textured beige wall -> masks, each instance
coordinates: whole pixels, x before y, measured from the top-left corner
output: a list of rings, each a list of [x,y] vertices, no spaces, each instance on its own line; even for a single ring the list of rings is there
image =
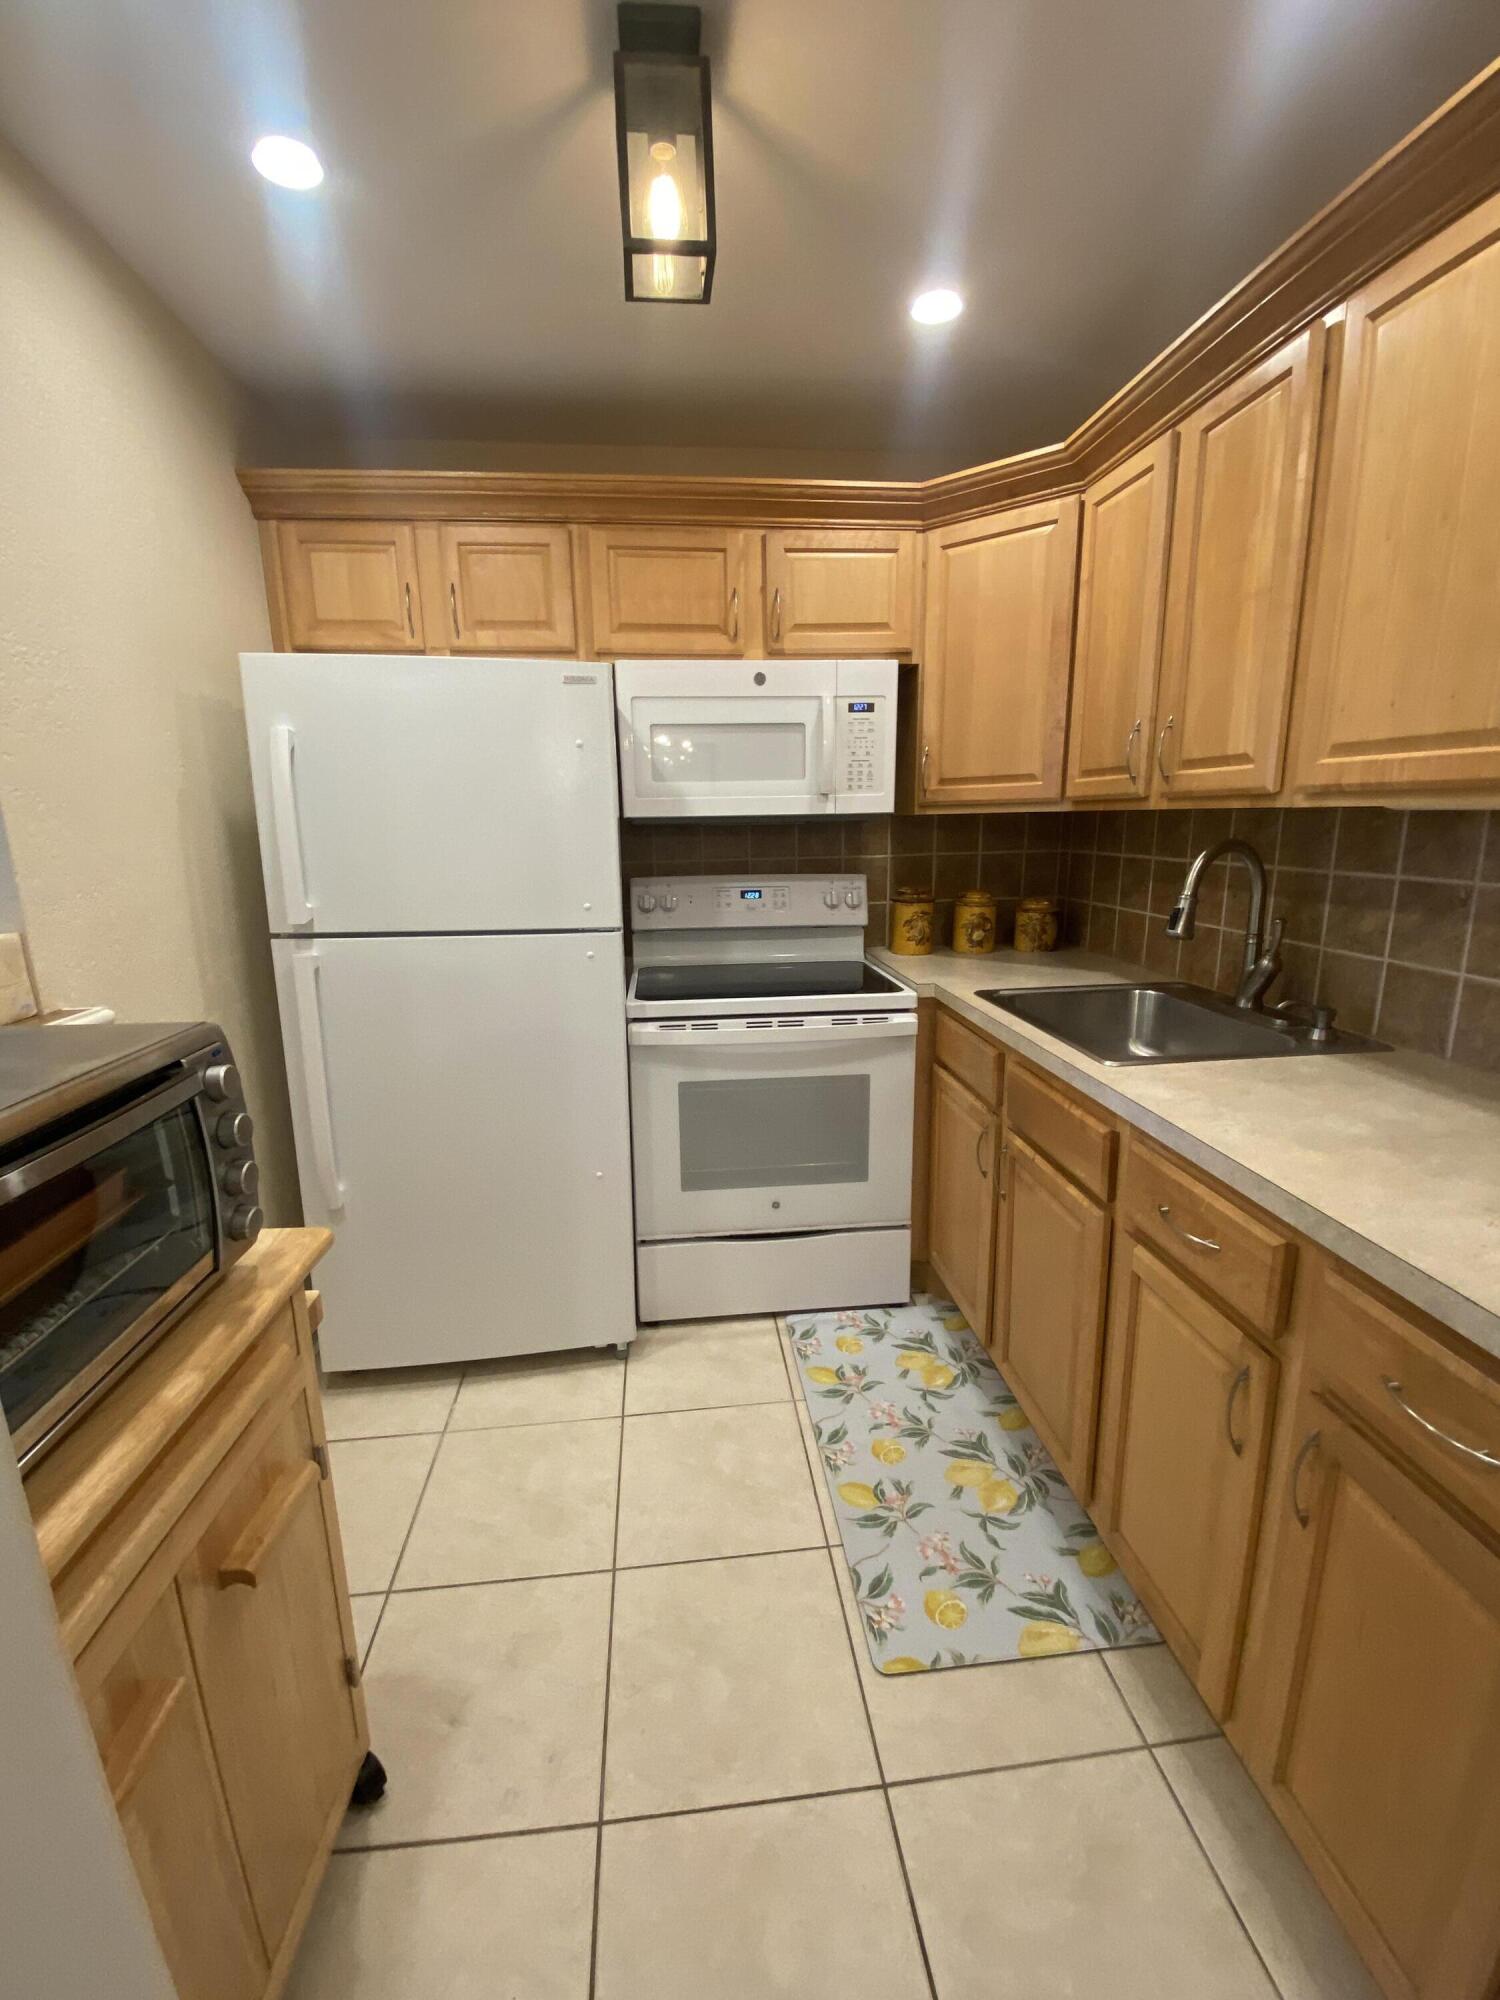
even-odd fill
[[[247,1084],[270,1217],[296,1219],[296,1189],[235,656],[270,644],[255,531],[233,475],[236,404],[225,380],[187,333],[10,150],[0,150],[0,792],[44,1004],[108,1003],[125,1020],[217,1018],[229,1031]]]

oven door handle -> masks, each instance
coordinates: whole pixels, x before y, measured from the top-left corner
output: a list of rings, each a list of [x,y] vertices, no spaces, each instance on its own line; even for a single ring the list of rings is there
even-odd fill
[[[915,1012],[911,1011],[835,1025],[830,1018],[800,1020],[794,1025],[744,1025],[736,1018],[721,1019],[708,1028],[670,1022],[635,1021],[628,1024],[629,1046],[670,1054],[705,1053],[727,1060],[742,1049],[806,1045],[841,1046],[886,1039],[914,1039],[918,1030]]]
[[[0,1176],[0,1201],[12,1199],[65,1171],[98,1156],[100,1152],[148,1126],[201,1091],[201,1073],[195,1069],[177,1077],[114,1114],[88,1126],[56,1145],[39,1149]]]
[[[292,954],[293,982],[302,1057],[310,1142],[314,1165],[325,1205],[336,1212],[345,1206],[345,1190],[338,1171],[321,1015],[319,959],[315,948],[297,949]]]

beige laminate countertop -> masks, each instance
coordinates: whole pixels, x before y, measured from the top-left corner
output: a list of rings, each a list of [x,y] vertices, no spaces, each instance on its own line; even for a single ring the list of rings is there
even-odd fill
[[[1190,1160],[1500,1359],[1500,1077],[1404,1052],[1110,1067],[975,998],[977,990],[1132,982],[1149,974],[1079,950],[1034,955],[1005,950],[978,959],[945,952],[910,959],[877,947],[870,955],[995,1038]]]

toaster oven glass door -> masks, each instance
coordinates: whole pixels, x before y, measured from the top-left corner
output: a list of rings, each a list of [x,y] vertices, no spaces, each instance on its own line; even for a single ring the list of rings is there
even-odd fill
[[[0,1173],[0,1403],[22,1459],[83,1405],[130,1352],[147,1339],[217,1267],[216,1211],[208,1152],[197,1110],[179,1085]]]

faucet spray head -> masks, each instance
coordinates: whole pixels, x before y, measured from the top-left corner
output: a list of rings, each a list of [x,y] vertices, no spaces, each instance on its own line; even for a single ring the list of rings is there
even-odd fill
[[[1174,906],[1166,921],[1166,932],[1169,937],[1189,941],[1194,938],[1196,926],[1196,898],[1183,894]]]

